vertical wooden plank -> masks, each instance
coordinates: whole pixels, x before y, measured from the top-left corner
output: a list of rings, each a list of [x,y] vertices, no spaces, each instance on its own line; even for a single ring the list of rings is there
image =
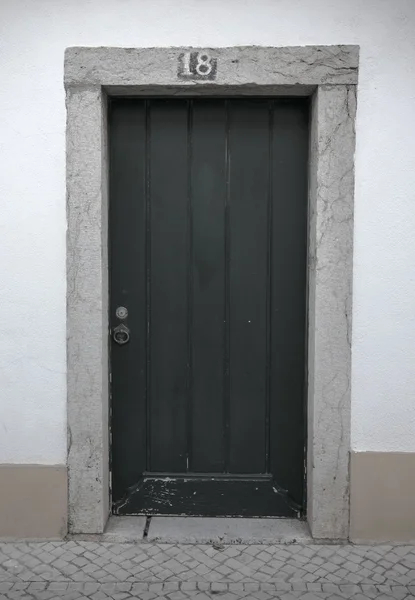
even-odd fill
[[[157,472],[184,472],[187,468],[187,444],[186,433],[188,360],[188,337],[187,324],[188,304],[187,257],[188,221],[187,214],[188,182],[187,100],[155,100],[150,103],[150,125],[151,129],[150,152],[151,243],[151,344],[151,470]]]
[[[273,158],[272,167],[273,182],[272,235],[271,351],[272,363],[270,388],[271,394],[271,412],[270,416],[271,430],[271,469],[278,485],[287,490],[292,498],[299,504],[303,504],[305,440],[305,374],[306,330],[306,272],[307,250],[307,172],[308,150],[308,103],[303,100],[291,100],[276,100],[273,117],[274,125],[272,151]]]
[[[146,449],[146,350],[145,346],[146,332],[145,285],[145,112],[144,101],[128,101],[118,100],[112,102],[110,112],[110,246],[111,279],[110,318],[113,327],[120,322],[114,317],[117,306],[125,306],[130,314],[125,322],[131,330],[131,341],[124,346],[119,346],[113,342],[111,348],[112,370],[112,453],[113,473],[112,492],[114,501],[119,500],[129,487],[137,483],[145,469]]]
[[[269,151],[269,119],[268,102],[263,100],[237,100],[230,104],[230,130],[229,134],[230,170],[229,206],[230,216],[229,230],[230,234],[230,311],[230,471],[240,473],[265,473],[265,444],[266,378],[267,238]]]
[[[224,468],[223,371],[224,347],[224,334],[225,236],[224,211],[226,187],[225,174],[225,102],[218,100],[197,100],[194,104],[193,114],[191,191],[193,222],[193,254],[192,258],[193,282],[193,391],[191,471],[200,472],[221,472]]]

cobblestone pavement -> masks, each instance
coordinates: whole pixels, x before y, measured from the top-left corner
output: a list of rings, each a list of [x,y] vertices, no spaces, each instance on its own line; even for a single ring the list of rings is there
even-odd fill
[[[243,598],[257,600],[280,599],[284,600],[345,599],[357,600],[395,598],[399,600],[415,598],[415,546],[300,545],[231,545],[220,548],[205,545],[139,544],[120,544],[96,542],[69,541],[37,543],[0,543],[0,600],[51,600],[55,599],[76,600],[83,598],[97,600],[138,598],[148,600],[160,598],[168,600],[203,599],[237,600]]]

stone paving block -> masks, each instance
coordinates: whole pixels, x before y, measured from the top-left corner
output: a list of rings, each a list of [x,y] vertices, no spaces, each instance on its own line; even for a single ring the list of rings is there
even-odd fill
[[[303,545],[266,546],[262,545],[231,545],[219,550],[207,545],[139,544],[84,542],[55,542],[0,544],[0,594],[8,599],[21,600],[25,598],[44,600],[89,598],[95,600],[139,598],[152,596],[173,600],[196,597],[201,594],[211,598],[217,595],[223,600],[225,596],[258,600],[281,597],[308,600],[314,596],[320,599],[336,597],[357,600],[386,597],[404,600],[415,597],[415,546],[401,546]]]

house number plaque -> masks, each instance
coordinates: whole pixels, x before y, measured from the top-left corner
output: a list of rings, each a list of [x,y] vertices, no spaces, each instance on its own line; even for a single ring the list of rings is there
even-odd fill
[[[184,53],[179,56],[178,73],[178,77],[182,79],[195,80],[215,80],[217,72],[217,58],[213,57],[206,52],[193,51]]]

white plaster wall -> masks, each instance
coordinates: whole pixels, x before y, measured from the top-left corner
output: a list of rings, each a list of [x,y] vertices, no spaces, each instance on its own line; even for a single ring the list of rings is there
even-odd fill
[[[362,46],[357,124],[354,313],[352,400],[352,446],[354,450],[415,451],[415,0],[127,0],[0,0],[0,439],[0,463],[65,463],[66,447],[65,328],[65,116],[63,80],[63,55],[65,47],[74,45],[153,46],[188,46],[355,44]]]

